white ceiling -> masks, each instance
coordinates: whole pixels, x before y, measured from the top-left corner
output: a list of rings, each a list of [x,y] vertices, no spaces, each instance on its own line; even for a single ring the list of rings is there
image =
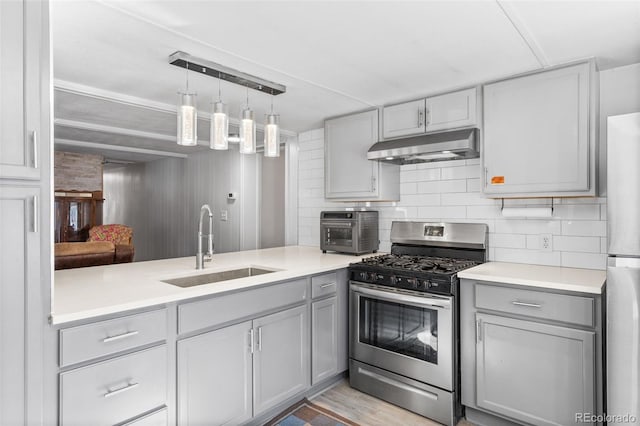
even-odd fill
[[[640,62],[640,1],[223,1],[150,0],[144,1],[53,1],[51,6],[54,68],[56,83],[67,90],[56,90],[56,136],[83,138],[88,142],[110,143],[102,125],[164,135],[158,138],[148,134],[130,143],[162,151],[179,152],[170,140],[175,134],[175,119],[169,113],[176,99],[176,92],[185,88],[185,70],[168,64],[167,56],[178,50],[286,85],[287,92],[274,98],[275,108],[281,115],[282,127],[296,132],[321,127],[327,117],[461,87],[591,56],[595,57],[600,69]],[[206,112],[218,86],[217,79],[191,72],[189,85],[199,93],[198,108]],[[245,101],[246,89],[223,81],[222,97],[230,106],[230,113],[237,116]],[[269,109],[270,96],[250,90],[249,102],[259,118]],[[91,130],[78,131],[78,122],[96,124]],[[109,97],[125,98],[127,102],[107,102]],[[127,144],[122,137],[113,139],[113,144]],[[205,122],[200,133],[204,139],[208,133]],[[140,109],[140,104],[154,105],[152,109]],[[101,95],[87,98],[86,93]]]

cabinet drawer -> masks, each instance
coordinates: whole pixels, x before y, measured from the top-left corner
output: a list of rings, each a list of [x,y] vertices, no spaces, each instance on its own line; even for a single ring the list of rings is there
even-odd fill
[[[137,419],[126,423],[120,426],[164,426],[168,425],[168,419],[167,408],[165,408],[158,410]]]
[[[313,299],[336,293],[337,289],[337,276],[335,272],[330,273],[312,277],[311,279],[312,287],[311,293]]]
[[[166,338],[167,322],[167,316],[166,309],[153,311],[60,330],[60,365],[65,366],[148,344],[161,341]]]
[[[245,291],[233,294],[185,304],[178,306],[178,330],[180,334],[206,328],[244,318],[281,307],[304,302],[308,295],[307,278],[296,280],[252,290]]]
[[[60,374],[60,420],[62,425],[111,425],[119,423],[153,409],[165,405],[167,397],[167,351],[166,344],[156,347]]]
[[[567,295],[489,285],[476,284],[476,308],[512,313],[515,314],[592,327],[594,326],[594,299],[589,297]]]

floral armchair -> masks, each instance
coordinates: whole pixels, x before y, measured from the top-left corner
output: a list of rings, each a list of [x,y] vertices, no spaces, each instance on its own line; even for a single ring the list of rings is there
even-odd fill
[[[89,231],[89,237],[87,241],[93,242],[98,241],[103,241],[112,242],[115,246],[115,256],[114,263],[119,263],[132,262],[134,255],[134,247],[132,243],[133,230],[128,226],[117,224],[108,224],[106,225],[100,225],[92,227]]]

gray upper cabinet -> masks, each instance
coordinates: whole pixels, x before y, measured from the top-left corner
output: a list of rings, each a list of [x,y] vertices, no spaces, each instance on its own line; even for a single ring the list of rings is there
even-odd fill
[[[550,325],[511,318],[478,313],[475,318],[478,324],[477,345],[477,406],[531,425],[574,425],[576,413],[595,413],[595,332]]]
[[[404,136],[420,135],[426,133],[473,126],[477,125],[477,87],[463,90],[394,105],[383,107],[383,121],[382,126],[384,139],[391,139]]]
[[[177,396],[178,404],[178,425],[238,425],[252,418],[252,344],[251,339],[252,321],[242,323],[179,341],[177,346],[178,366]]]
[[[484,86],[483,192],[491,197],[570,196],[594,196],[596,188],[595,179],[596,73],[593,61],[514,78],[490,84]]]
[[[254,320],[254,326],[256,342],[253,361],[254,365],[254,414],[257,415],[269,408],[309,388],[309,334],[308,307],[304,305]]]
[[[368,160],[367,153],[370,147],[378,141],[378,110],[374,109],[350,115],[325,120],[325,198],[338,201],[399,201],[399,166]]]
[[[33,179],[40,179],[41,154],[42,148],[47,149],[46,144],[41,147],[38,141],[41,135],[41,107],[48,108],[48,102],[42,102],[41,95],[48,96],[48,87],[41,86],[42,58],[49,54],[47,50],[41,48],[43,44],[41,38],[49,35],[42,32],[47,28],[43,23],[43,10],[48,7],[47,2],[25,1],[0,1],[0,111],[0,178]]]

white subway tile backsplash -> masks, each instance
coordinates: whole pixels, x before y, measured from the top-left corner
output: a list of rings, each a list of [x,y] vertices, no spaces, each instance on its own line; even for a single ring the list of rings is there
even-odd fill
[[[510,248],[527,248],[526,243],[526,235],[516,234],[489,234],[489,247]]]
[[[459,193],[466,192],[466,180],[450,180],[448,181],[438,181],[418,182],[417,187],[417,193]]]
[[[561,256],[562,261],[560,266],[591,269],[606,269],[606,261],[607,255],[604,253],[586,253],[566,252],[562,252]]]
[[[597,253],[601,253],[601,241],[600,237],[567,236],[554,236],[553,239],[552,246],[555,251],[563,251],[580,252]]]
[[[561,234],[561,223],[558,221],[549,220],[517,219],[502,219],[500,220],[496,220],[496,232],[501,233],[535,234],[540,234],[544,233],[551,234]]]
[[[574,220],[600,220],[600,205],[596,204],[587,204],[567,205],[563,204],[561,205],[554,206],[553,217],[557,219]]]
[[[399,202],[371,203],[360,202],[348,203],[331,202],[324,199],[324,149],[323,128],[299,134],[300,147],[299,162],[299,230],[298,234],[299,244],[319,246],[319,215],[322,210],[343,210],[347,208],[371,208],[379,211],[380,251],[390,251],[389,231],[394,220],[452,221],[459,222],[486,223],[489,228],[489,241],[488,260],[603,269],[606,261],[607,242],[606,237],[606,198],[554,198],[554,217],[548,220],[534,219],[504,219],[500,213],[501,200],[484,197],[481,192],[480,159],[447,161],[400,166],[401,198]],[[551,206],[551,198],[535,199],[505,199],[505,206]],[[540,234],[553,234],[553,252],[540,251]]]
[[[536,264],[556,266],[561,266],[561,252],[544,252],[537,250],[519,249],[499,248],[495,248],[495,258],[491,259],[496,261],[520,263]]]
[[[573,221],[562,221],[562,235],[579,236],[606,236],[606,222],[602,221],[584,221],[577,220]]]

